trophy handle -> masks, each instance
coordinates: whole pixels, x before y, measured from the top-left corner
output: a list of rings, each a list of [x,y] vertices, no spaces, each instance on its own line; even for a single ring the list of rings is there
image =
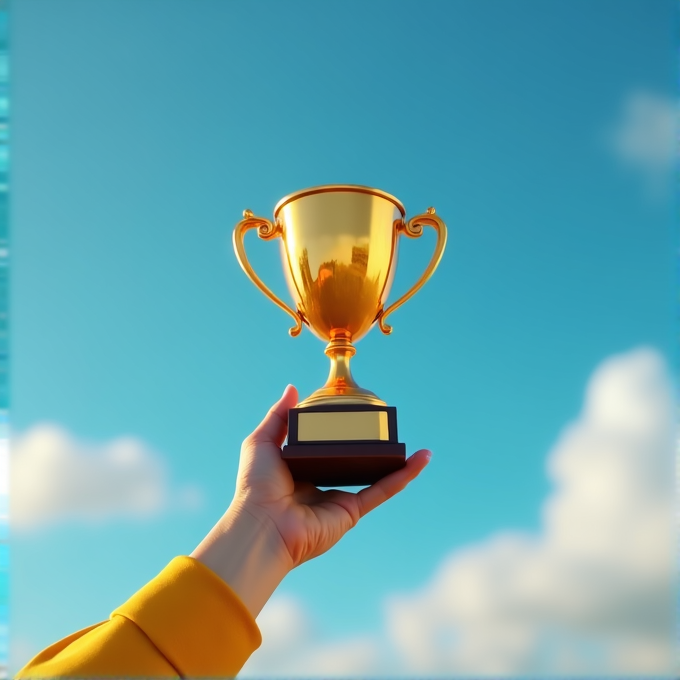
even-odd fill
[[[401,232],[409,238],[419,238],[423,232],[423,226],[432,226],[437,233],[437,243],[431,259],[425,271],[411,289],[385,310],[381,310],[376,317],[379,323],[380,330],[388,336],[392,331],[392,327],[385,323],[385,318],[414,295],[430,278],[439,264],[445,248],[447,239],[447,229],[445,224],[435,213],[435,208],[430,206],[425,213],[414,217],[407,222],[400,220],[397,225],[397,237]]]
[[[246,232],[251,229],[257,228],[259,237],[264,240],[270,240],[282,235],[282,230],[279,222],[273,223],[265,218],[254,216],[251,210],[243,210],[243,219],[237,224],[233,233],[233,244],[238,262],[248,277],[266,296],[295,320],[296,325],[288,330],[289,334],[294,337],[298,336],[301,332],[303,319],[300,313],[296,312],[271,291],[255,272],[247,259],[244,243],[244,237]]]

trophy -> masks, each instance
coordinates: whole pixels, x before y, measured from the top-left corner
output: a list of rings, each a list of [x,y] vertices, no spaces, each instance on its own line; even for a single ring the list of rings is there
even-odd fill
[[[327,344],[324,352],[330,359],[330,374],[325,384],[289,411],[288,439],[281,453],[295,480],[327,487],[368,485],[405,465],[405,445],[398,442],[396,409],[356,383],[350,371],[350,360],[356,352],[355,345],[376,323],[385,335],[393,331],[386,321],[388,316],[416,293],[432,275],[443,255],[447,237],[446,227],[433,208],[408,220],[402,203],[393,196],[378,189],[353,185],[325,185],[297,191],[280,200],[274,210],[274,221],[254,215],[246,209],[233,234],[233,244],[238,262],[252,282],[271,300],[294,319],[295,324],[288,332],[294,337],[300,334],[303,324]],[[399,237],[419,238],[425,225],[434,228],[438,237],[434,253],[421,278],[405,294],[390,305],[385,306],[396,268]],[[256,274],[247,258],[244,245],[245,233],[256,228],[260,238],[266,240],[280,238],[283,267],[294,308],[275,295]]]

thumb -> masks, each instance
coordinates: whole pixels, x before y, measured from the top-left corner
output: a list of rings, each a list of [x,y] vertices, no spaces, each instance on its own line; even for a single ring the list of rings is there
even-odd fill
[[[288,426],[288,411],[296,405],[298,398],[298,394],[296,388],[291,385],[287,385],[280,399],[272,406],[263,420],[252,433],[252,439],[257,442],[261,443],[270,442],[281,448],[287,434]]]

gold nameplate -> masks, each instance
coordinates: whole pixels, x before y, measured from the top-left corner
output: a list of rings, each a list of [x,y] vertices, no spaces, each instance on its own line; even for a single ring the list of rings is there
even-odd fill
[[[366,440],[389,441],[388,414],[384,411],[367,411],[339,412],[311,412],[298,414],[298,441],[343,441]]]

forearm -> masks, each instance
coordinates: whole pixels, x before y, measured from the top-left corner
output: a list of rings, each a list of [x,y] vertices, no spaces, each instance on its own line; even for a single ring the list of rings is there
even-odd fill
[[[292,561],[280,536],[273,525],[265,520],[261,520],[241,505],[232,504],[227,511],[191,555],[214,572],[237,594],[255,619],[274,591],[293,566]]]

